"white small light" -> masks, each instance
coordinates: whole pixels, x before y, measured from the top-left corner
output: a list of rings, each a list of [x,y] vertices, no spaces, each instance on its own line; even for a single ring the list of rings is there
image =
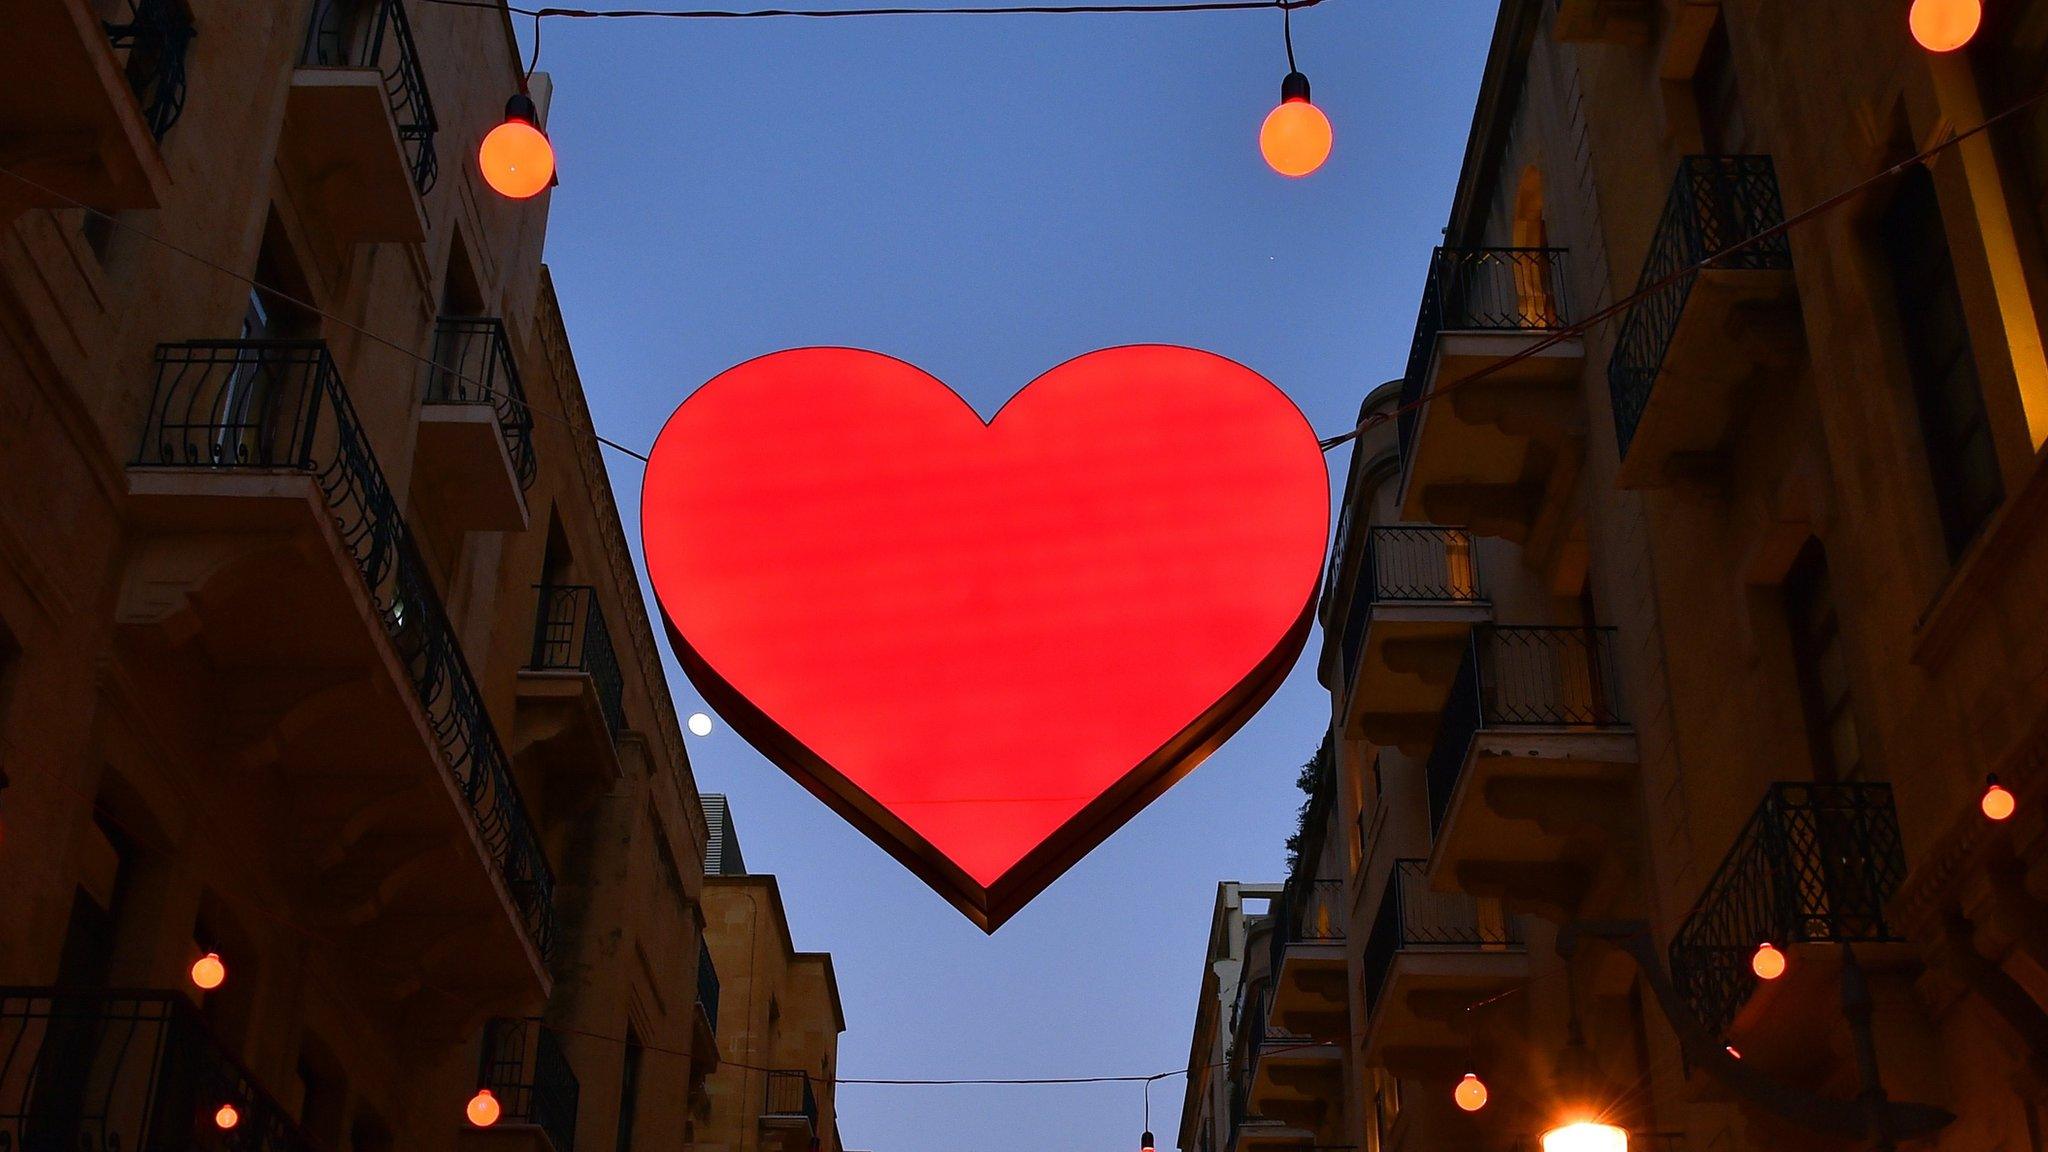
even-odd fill
[[[713,719],[705,712],[696,712],[689,716],[687,723],[689,731],[694,735],[700,737],[706,737],[710,735],[713,729]]]
[[[1541,1143],[1545,1152],[1628,1152],[1629,1143],[1627,1131],[1620,1127],[1595,1121],[1580,1121],[1555,1127],[1542,1134]]]

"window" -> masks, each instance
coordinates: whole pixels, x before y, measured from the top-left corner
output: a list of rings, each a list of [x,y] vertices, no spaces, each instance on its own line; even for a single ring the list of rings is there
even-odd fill
[[[2003,498],[2002,484],[1960,292],[1931,172],[1922,164],[1906,172],[1893,201],[1879,223],[1879,233],[1893,283],[1899,324],[1945,541],[1950,559],[1959,556]]]
[[[1784,584],[1785,609],[1816,779],[1825,782],[1855,779],[1862,769],[1860,741],[1855,725],[1846,660],[1823,552],[1817,540],[1809,540]]]
[[[616,1146],[617,1152],[628,1152],[632,1147],[637,1108],[638,1087],[643,1056],[643,1046],[636,1030],[628,1024],[622,1070],[618,1112],[618,1124]]]

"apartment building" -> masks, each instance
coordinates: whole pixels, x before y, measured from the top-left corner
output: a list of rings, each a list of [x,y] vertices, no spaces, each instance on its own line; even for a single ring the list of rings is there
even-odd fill
[[[1177,1144],[1185,1152],[1217,1152],[1231,1146],[1234,1131],[1247,1122],[1249,1048],[1243,1060],[1232,1059],[1246,1003],[1256,1012],[1263,990],[1252,987],[1267,958],[1254,952],[1254,944],[1269,940],[1271,909],[1282,894],[1280,886],[1227,881],[1219,884],[1213,909],[1191,1044]]]
[[[705,862],[703,905],[711,959],[723,977],[714,1016],[726,1062],[709,1079],[696,1109],[692,1140],[701,1152],[842,1152],[836,1109],[837,1042],[846,1025],[830,954],[796,951],[775,876],[747,871],[729,805],[722,795],[705,797],[711,823]]]
[[[521,59],[504,10],[396,0],[25,0],[8,6],[0,59],[0,615],[0,1145],[24,1149],[687,1148],[690,1102],[718,1060],[712,1032],[718,987],[702,946],[706,825],[542,250],[549,197],[512,203],[485,189],[470,158],[521,82]]]
[[[1331,770],[1312,783],[1309,838],[1292,887],[1340,878],[1347,1034],[1316,1089],[1345,1131],[1301,1129],[1289,1145],[1400,1149],[2040,1148],[2039,1058],[2048,1051],[2040,795],[2048,716],[2041,445],[2048,440],[2048,376],[2040,325],[2043,105],[2033,105],[1956,144],[1953,138],[2040,91],[2048,73],[2048,3],[1994,2],[1968,50],[1935,56],[1913,43],[1904,0],[1504,0],[1443,245],[1428,260],[1412,353],[1398,379],[1366,396],[1326,592],[1321,673],[1332,694]],[[1278,971],[1326,951],[1311,898],[1278,911]],[[1233,1147],[1264,1136],[1240,1124]]]

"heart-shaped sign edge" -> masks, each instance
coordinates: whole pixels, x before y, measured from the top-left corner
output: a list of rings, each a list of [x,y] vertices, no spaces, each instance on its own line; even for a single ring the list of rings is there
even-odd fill
[[[992,883],[982,885],[886,806],[795,737],[731,683],[701,655],[674,621],[654,571],[648,572],[665,629],[681,667],[702,696],[739,736],[913,873],[986,932],[991,934],[1058,878],[1199,765],[1255,715],[1280,687],[1306,644],[1321,592],[1319,559],[1301,608],[1267,653],[1226,692],[1156,750],[1126,772]],[[655,476],[667,435],[692,398],[728,377],[776,357],[816,352],[843,353],[890,361],[951,394],[969,413],[980,414],[946,382],[896,357],[857,348],[828,346],[788,349],[747,360],[719,374],[679,405],[657,439],[641,494],[643,542],[652,521],[649,505],[658,497]],[[983,426],[992,429],[1032,387],[1093,356],[1152,348],[1222,360],[1268,387],[1293,410],[1311,444],[1314,431],[1288,396],[1259,373],[1217,354],[1175,345],[1123,345],[1084,353],[1040,374],[1011,397]],[[1322,536],[1327,539],[1328,507],[1324,489]]]

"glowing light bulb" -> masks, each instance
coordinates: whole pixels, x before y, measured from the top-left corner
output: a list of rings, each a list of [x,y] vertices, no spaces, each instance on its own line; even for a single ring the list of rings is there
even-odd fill
[[[1468,1112],[1476,1112],[1485,1107],[1489,1098],[1489,1092],[1483,1081],[1474,1073],[1467,1073],[1454,1090],[1454,1101],[1461,1110]]]
[[[231,1103],[223,1103],[214,1114],[213,1121],[218,1129],[225,1131],[233,1130],[239,1123],[240,1119],[239,1111]]]
[[[690,732],[699,737],[707,737],[713,731],[713,720],[709,715],[703,712],[696,712],[689,717],[687,723]]]
[[[193,963],[189,971],[190,978],[194,985],[203,990],[209,991],[220,987],[224,981],[226,973],[225,966],[218,954],[214,952],[208,952]]]
[[[1982,0],[1914,0],[1909,17],[1910,29],[1916,41],[1928,51],[1939,54],[1953,52],[1968,45],[1979,30],[1982,19]]]
[[[1555,1127],[1543,1133],[1541,1139],[1544,1152],[1628,1152],[1628,1132],[1623,1128],[1594,1121],[1578,1121]]]
[[[478,1089],[475,1095],[468,1102],[465,1110],[467,1118],[472,1125],[481,1128],[489,1128],[497,1122],[501,1114],[501,1107],[492,1091],[487,1087]]]
[[[1156,1152],[1154,1134],[1148,1130],[1143,1133],[1141,1141],[1141,1152]]]
[[[1732,1059],[1739,1060],[1743,1058],[1741,1052],[1731,1045],[1725,1048],[1726,1052]]]
[[[1752,957],[1751,966],[1754,973],[1761,980],[1770,981],[1781,977],[1787,968],[1787,959],[1784,953],[1768,941],[1759,945]]]
[[[512,199],[528,199],[547,189],[555,176],[555,153],[548,138],[537,126],[538,111],[529,97],[519,93],[508,101],[505,120],[486,135],[479,148],[478,159],[480,172],[488,185],[499,194]]]
[[[1268,114],[1261,128],[1260,139],[1261,152],[1269,166],[1282,175],[1297,178],[1312,174],[1325,163],[1332,149],[1333,133],[1328,117],[1310,101],[1308,80],[1301,72],[1290,72],[1283,81],[1281,103]]]
[[[2014,814],[2017,805],[2015,796],[2001,785],[1995,775],[1987,778],[1987,785],[1980,801],[1980,808],[1985,817],[1995,822],[2001,822],[2008,819]]]

